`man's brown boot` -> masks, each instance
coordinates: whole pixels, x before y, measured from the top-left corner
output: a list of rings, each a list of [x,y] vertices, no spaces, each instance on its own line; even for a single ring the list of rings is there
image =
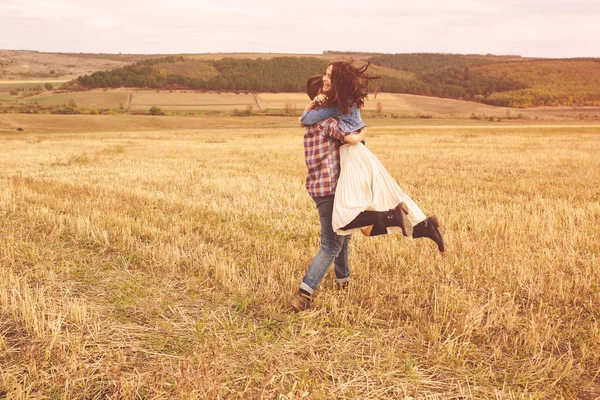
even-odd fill
[[[297,312],[301,312],[311,308],[312,302],[311,295],[308,293],[300,289],[293,297],[290,304],[293,311]]]

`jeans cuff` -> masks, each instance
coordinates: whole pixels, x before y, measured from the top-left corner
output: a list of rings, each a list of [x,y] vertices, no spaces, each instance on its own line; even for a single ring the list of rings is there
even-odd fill
[[[351,280],[350,276],[348,276],[348,277],[340,279],[336,278],[336,283],[341,284],[342,284]]]
[[[303,281],[300,286],[300,290],[301,289],[307,292],[312,295],[314,293],[314,289],[313,289],[305,283]]]

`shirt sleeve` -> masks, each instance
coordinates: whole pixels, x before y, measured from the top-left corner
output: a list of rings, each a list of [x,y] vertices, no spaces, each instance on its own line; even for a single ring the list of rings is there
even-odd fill
[[[309,126],[322,121],[326,119],[334,117],[340,115],[340,109],[336,106],[326,106],[318,109],[314,109],[304,113],[301,118],[302,123],[307,126]]]
[[[330,120],[322,123],[320,126],[322,129],[320,130],[321,134],[329,136],[342,142],[343,143],[346,135],[350,134],[350,132],[344,132],[339,125],[335,120]]]

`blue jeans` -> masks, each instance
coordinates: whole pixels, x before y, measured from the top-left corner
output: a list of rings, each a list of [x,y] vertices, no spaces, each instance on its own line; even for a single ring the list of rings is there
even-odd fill
[[[334,196],[325,196],[321,197],[313,197],[319,213],[321,228],[321,245],[319,250],[310,265],[299,288],[311,294],[315,291],[315,290],[333,263],[335,265],[334,269],[337,283],[342,283],[350,280],[350,270],[348,264],[348,245],[350,236],[344,236],[338,235],[333,231],[332,224],[332,217],[334,201]]]

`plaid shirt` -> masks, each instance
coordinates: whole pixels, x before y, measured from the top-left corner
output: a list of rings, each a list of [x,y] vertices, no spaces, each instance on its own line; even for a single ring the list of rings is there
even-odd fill
[[[332,118],[330,118],[318,123],[307,127],[304,137],[304,148],[305,160],[308,170],[306,181],[306,187],[310,196],[315,197],[334,195],[340,170],[339,148],[343,143],[345,134],[338,125],[338,121]]]

